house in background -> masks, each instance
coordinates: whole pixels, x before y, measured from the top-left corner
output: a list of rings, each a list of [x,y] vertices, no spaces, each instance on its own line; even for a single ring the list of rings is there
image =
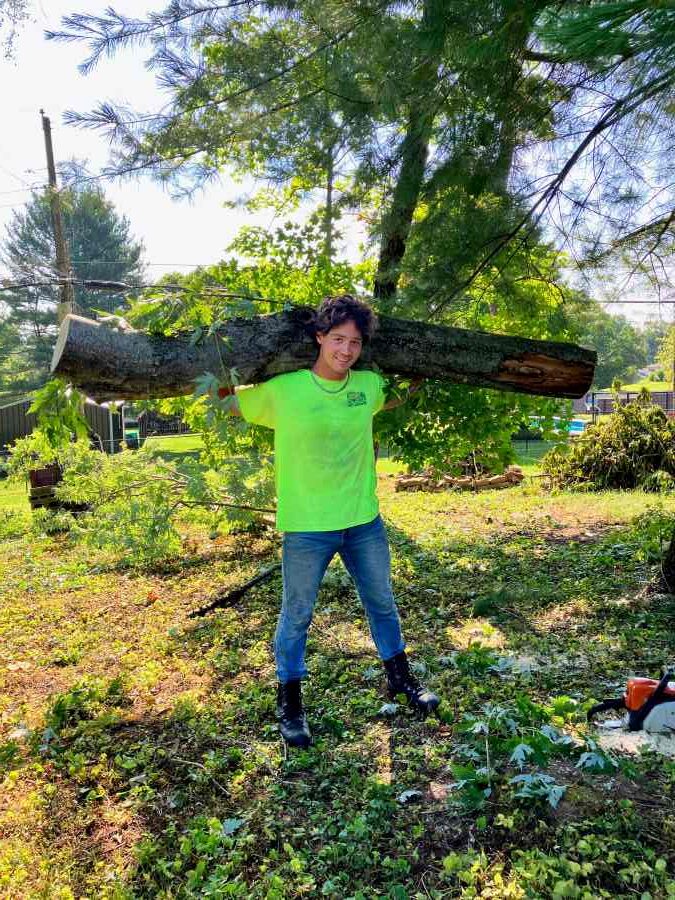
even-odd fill
[[[138,414],[138,426],[141,445],[148,437],[155,436],[162,436],[186,434],[190,432],[189,426],[182,420],[180,416],[161,416],[153,410],[145,410]]]
[[[92,433],[100,437],[103,450],[108,453],[120,453],[123,437],[123,418],[124,412],[122,404],[99,405],[92,400],[85,399],[84,414]],[[26,397],[0,407],[0,455],[7,453],[8,448],[18,439],[29,435],[37,427],[36,417],[28,413],[32,400]]]

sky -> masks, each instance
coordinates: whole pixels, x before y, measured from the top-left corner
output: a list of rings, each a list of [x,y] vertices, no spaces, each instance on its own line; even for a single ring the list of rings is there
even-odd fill
[[[65,125],[61,119],[66,110],[88,111],[104,100],[126,103],[141,111],[154,111],[167,99],[155,86],[154,77],[144,69],[141,51],[124,51],[111,60],[103,60],[93,72],[85,77],[76,70],[86,53],[84,46],[46,41],[43,32],[48,28],[59,28],[62,15],[79,11],[101,13],[110,4],[120,13],[139,16],[139,3],[121,0],[109,3],[74,0],[34,0],[31,20],[24,25],[17,37],[13,62],[0,58],[0,119],[7,127],[0,129],[0,237],[14,212],[30,200],[30,187],[45,185],[47,174],[40,108],[50,117],[56,163],[75,157],[86,162],[92,173],[98,173],[108,160],[109,146],[102,134]],[[224,202],[240,196],[243,188],[225,176],[191,199],[173,200],[167,190],[147,177],[132,181],[103,181],[105,194],[130,221],[134,236],[143,240],[150,277],[218,261],[242,224],[272,225],[274,221],[272,213],[252,213],[222,208]]]
[[[31,0],[31,19],[20,28],[13,61],[0,58],[0,121],[6,126],[0,130],[0,241],[14,210],[21,209],[30,197],[30,187],[42,187],[46,181],[45,149],[40,114],[41,107],[50,118],[56,163],[75,157],[86,162],[89,170],[97,174],[108,161],[109,148],[104,135],[62,124],[63,113],[69,108],[84,113],[105,100],[128,105],[140,112],[155,112],[167,99],[154,83],[154,76],[145,70],[143,50],[123,50],[110,60],[103,59],[92,73],[84,76],[76,68],[87,53],[84,46],[46,41],[43,31],[60,27],[62,16],[75,12],[102,13],[109,5],[122,14],[142,16],[144,7],[132,0]],[[275,219],[271,212],[252,213],[224,208],[223,203],[238,198],[246,186],[236,185],[225,173],[219,182],[212,182],[190,200],[172,198],[168,190],[145,176],[133,181],[103,181],[107,198],[129,219],[134,236],[143,241],[150,280],[168,271],[181,271],[217,262],[240,227],[246,223],[274,227]],[[614,313],[621,313],[636,322],[659,315],[658,303],[630,305],[608,304],[605,308]],[[345,251],[349,259],[357,260],[363,233],[354,226],[348,234]],[[619,291],[622,298],[636,300],[654,300],[654,292],[632,286]],[[594,296],[601,301],[615,299],[601,279],[590,286]],[[663,306],[663,314],[669,321],[675,313],[675,306]],[[158,0],[155,10],[166,5]]]

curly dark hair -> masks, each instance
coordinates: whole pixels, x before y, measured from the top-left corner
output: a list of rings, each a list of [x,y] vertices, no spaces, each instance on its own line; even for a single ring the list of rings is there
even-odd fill
[[[324,297],[316,312],[313,325],[314,333],[326,334],[333,328],[341,325],[348,320],[352,320],[360,332],[365,344],[370,340],[377,326],[377,317],[371,307],[366,303],[349,294]]]

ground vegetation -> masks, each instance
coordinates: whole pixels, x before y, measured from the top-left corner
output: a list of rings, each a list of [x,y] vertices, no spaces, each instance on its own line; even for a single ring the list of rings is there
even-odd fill
[[[543,468],[560,484],[589,490],[642,488],[653,492],[675,490],[675,424],[660,407],[652,405],[649,393],[644,391],[637,400],[624,404],[616,397],[614,412],[589,427],[571,443],[552,449],[542,461]]]
[[[495,896],[515,898],[673,896],[673,763],[655,755],[629,756],[603,745],[584,720],[591,699],[614,693],[628,672],[654,675],[672,646],[673,599],[660,587],[661,542],[673,527],[673,501],[643,492],[545,495],[530,483],[505,493],[404,495],[393,492],[394,479],[382,474],[379,491],[392,542],[393,578],[413,657],[425,678],[444,698],[439,719],[420,720],[383,698],[383,681],[351,583],[338,562],[328,570],[310,637],[307,700],[316,736],[316,746],[284,759],[273,718],[274,672],[270,646],[278,602],[278,575],[205,619],[189,619],[190,612],[248,579],[277,558],[278,544],[272,533],[233,539],[183,517],[178,526],[179,555],[141,570],[121,567],[111,548],[84,546],[63,529],[52,533],[0,489],[0,620],[3,642],[0,664],[0,763],[2,767],[0,885],[8,897],[93,896],[123,898],[253,897],[420,898]]]

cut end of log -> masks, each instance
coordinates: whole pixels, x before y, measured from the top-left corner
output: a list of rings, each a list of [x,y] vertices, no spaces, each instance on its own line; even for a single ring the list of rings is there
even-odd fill
[[[68,336],[70,325],[70,320],[74,318],[72,315],[67,315],[63,320],[60,326],[56,344],[53,352],[50,367],[51,374],[60,374],[58,367],[68,341]],[[92,326],[97,324],[90,320],[86,320],[91,322]]]
[[[568,398],[578,398],[584,396],[590,388],[594,374],[594,360],[566,360],[537,353],[525,352],[516,357],[508,358],[503,361],[494,377],[496,383],[507,385],[512,389],[535,394],[543,394]],[[593,351],[586,351],[590,356]]]

